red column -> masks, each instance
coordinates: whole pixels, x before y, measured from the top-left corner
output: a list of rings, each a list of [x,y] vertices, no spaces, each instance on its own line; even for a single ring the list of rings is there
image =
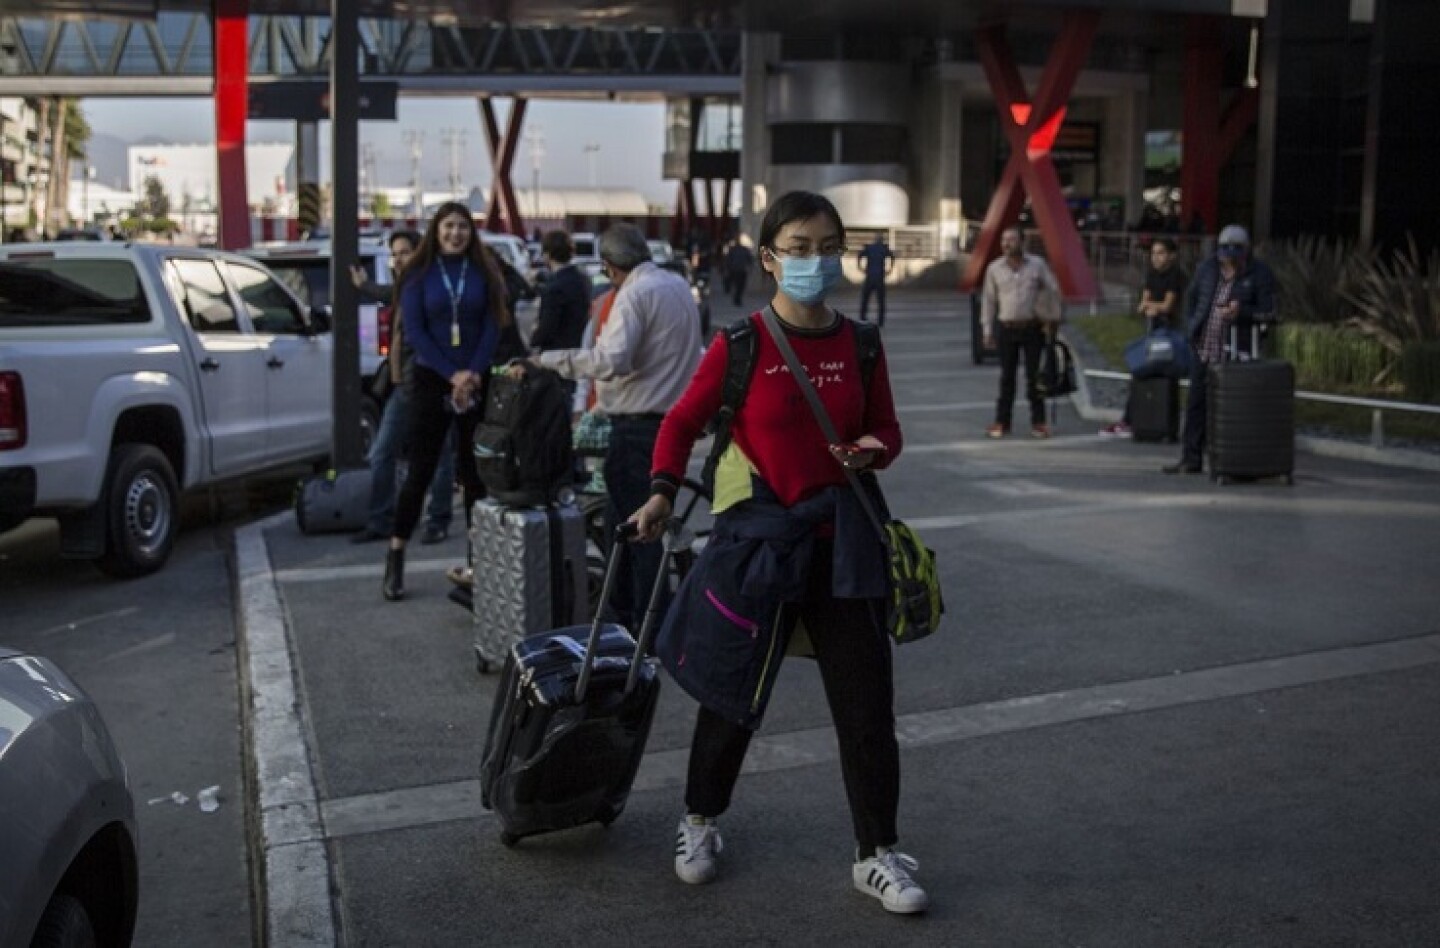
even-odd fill
[[[1194,216],[1198,215],[1207,233],[1219,230],[1219,176],[1241,139],[1257,119],[1259,97],[1256,89],[1241,88],[1222,115],[1223,79],[1223,53],[1220,40],[1220,19],[1214,16],[1192,15],[1186,20],[1184,73],[1184,115],[1182,125],[1182,157],[1180,175],[1183,229],[1190,230]]]
[[[1069,211],[1050,152],[1065,115],[1067,101],[1088,54],[1100,14],[1089,10],[1067,12],[1061,32],[1050,54],[1033,98],[1028,95],[1001,25],[983,27],[976,32],[977,49],[991,89],[1011,153],[993,197],[961,283],[968,290],[980,285],[986,265],[998,255],[1001,231],[1015,223],[1027,194],[1059,284],[1066,297],[1092,299],[1101,295]]]
[[[245,152],[246,121],[248,112],[248,0],[215,0],[214,51],[217,161],[219,202],[219,246],[232,251],[251,244],[247,194]]]
[[[1220,44],[1218,19],[1212,16],[1192,15],[1186,19],[1183,86],[1182,155],[1180,178],[1183,229],[1190,230],[1195,216],[1199,214],[1206,233],[1218,230],[1218,183],[1220,163],[1215,137],[1220,124],[1221,81],[1223,60]]]
[[[687,178],[677,182],[677,195],[675,212],[672,222],[672,244],[683,253],[688,246],[690,231],[693,225],[693,197],[691,181]]]

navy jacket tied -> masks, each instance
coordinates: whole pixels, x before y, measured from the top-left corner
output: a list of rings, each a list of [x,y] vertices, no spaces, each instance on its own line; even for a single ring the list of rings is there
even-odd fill
[[[667,613],[657,641],[657,655],[676,682],[705,707],[746,728],[758,728],[794,626],[795,611],[781,608],[803,596],[815,550],[816,528],[826,522],[835,524],[832,594],[837,598],[881,599],[888,591],[884,547],[853,492],[847,487],[833,487],[785,509],[766,485],[755,477],[753,497],[720,514],[711,537]]]
[[[1274,317],[1277,308],[1275,279],[1272,271],[1264,262],[1248,258],[1243,269],[1237,272],[1229,299],[1240,303],[1235,325],[1240,330],[1247,330],[1253,322],[1264,322]],[[1213,255],[1200,264],[1185,295],[1188,337],[1194,345],[1200,343],[1204,334],[1204,327],[1210,316],[1221,275],[1218,259]],[[1242,340],[1242,346],[1248,347],[1248,340]]]

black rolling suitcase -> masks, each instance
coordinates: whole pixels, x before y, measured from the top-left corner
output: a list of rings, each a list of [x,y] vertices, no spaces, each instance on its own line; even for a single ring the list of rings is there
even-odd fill
[[[643,655],[658,620],[659,587],[668,580],[668,569],[660,569],[637,641],[624,627],[595,618],[591,625],[554,629],[525,638],[512,646],[496,696],[480,768],[482,804],[499,815],[502,843],[511,847],[522,837],[598,822],[608,826],[623,811],[648,738],[660,687],[658,664]],[[600,601],[606,602],[625,543],[626,526],[612,548]],[[667,554],[685,547],[678,523],[665,534]]]
[[[1295,418],[1294,411],[1295,376],[1293,365],[1283,360],[1255,358],[1248,362],[1235,360],[1209,365],[1206,440],[1209,472],[1217,482],[1224,483],[1237,478],[1283,477],[1287,483],[1293,483]],[[1258,329],[1252,326],[1251,352],[1258,355]],[[1231,328],[1231,353],[1237,353],[1237,333]]]
[[[1156,377],[1132,380],[1129,398],[1129,415],[1133,440],[1140,442],[1173,442],[1177,440],[1179,427],[1179,384],[1173,377]]]

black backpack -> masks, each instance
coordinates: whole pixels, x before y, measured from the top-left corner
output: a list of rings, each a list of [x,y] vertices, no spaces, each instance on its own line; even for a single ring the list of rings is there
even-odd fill
[[[1037,386],[1042,396],[1046,398],[1064,397],[1073,393],[1078,389],[1072,352],[1067,344],[1057,338],[1049,342],[1044,348],[1038,377]]]
[[[714,437],[710,452],[702,470],[701,479],[708,496],[713,497],[715,472],[721,457],[730,445],[733,419],[743,405],[754,370],[758,348],[757,332],[752,317],[746,317],[721,330],[728,342],[726,371],[722,386],[722,400],[720,409],[710,423],[708,430]],[[867,393],[881,350],[880,330],[875,323],[852,323],[855,333],[862,384]]]
[[[487,380],[483,418],[475,430],[473,448],[476,468],[489,496],[513,506],[537,506],[554,502],[573,481],[574,463],[570,418],[570,397],[560,377],[551,370],[529,369],[524,377],[515,380],[498,371]]]

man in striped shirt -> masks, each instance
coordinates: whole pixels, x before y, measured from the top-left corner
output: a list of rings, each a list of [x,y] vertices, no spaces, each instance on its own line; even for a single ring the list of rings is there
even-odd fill
[[[1237,340],[1236,357],[1256,357],[1259,353],[1249,351],[1249,330],[1256,323],[1273,319],[1277,309],[1274,275],[1267,265],[1251,257],[1249,236],[1243,227],[1233,224],[1225,227],[1219,235],[1217,253],[1200,265],[1186,294],[1187,333],[1197,355],[1191,364],[1190,387],[1186,410],[1183,453],[1179,461],[1161,469],[1168,474],[1197,474],[1201,472],[1206,438],[1208,365],[1222,362],[1232,326],[1247,338]]]

